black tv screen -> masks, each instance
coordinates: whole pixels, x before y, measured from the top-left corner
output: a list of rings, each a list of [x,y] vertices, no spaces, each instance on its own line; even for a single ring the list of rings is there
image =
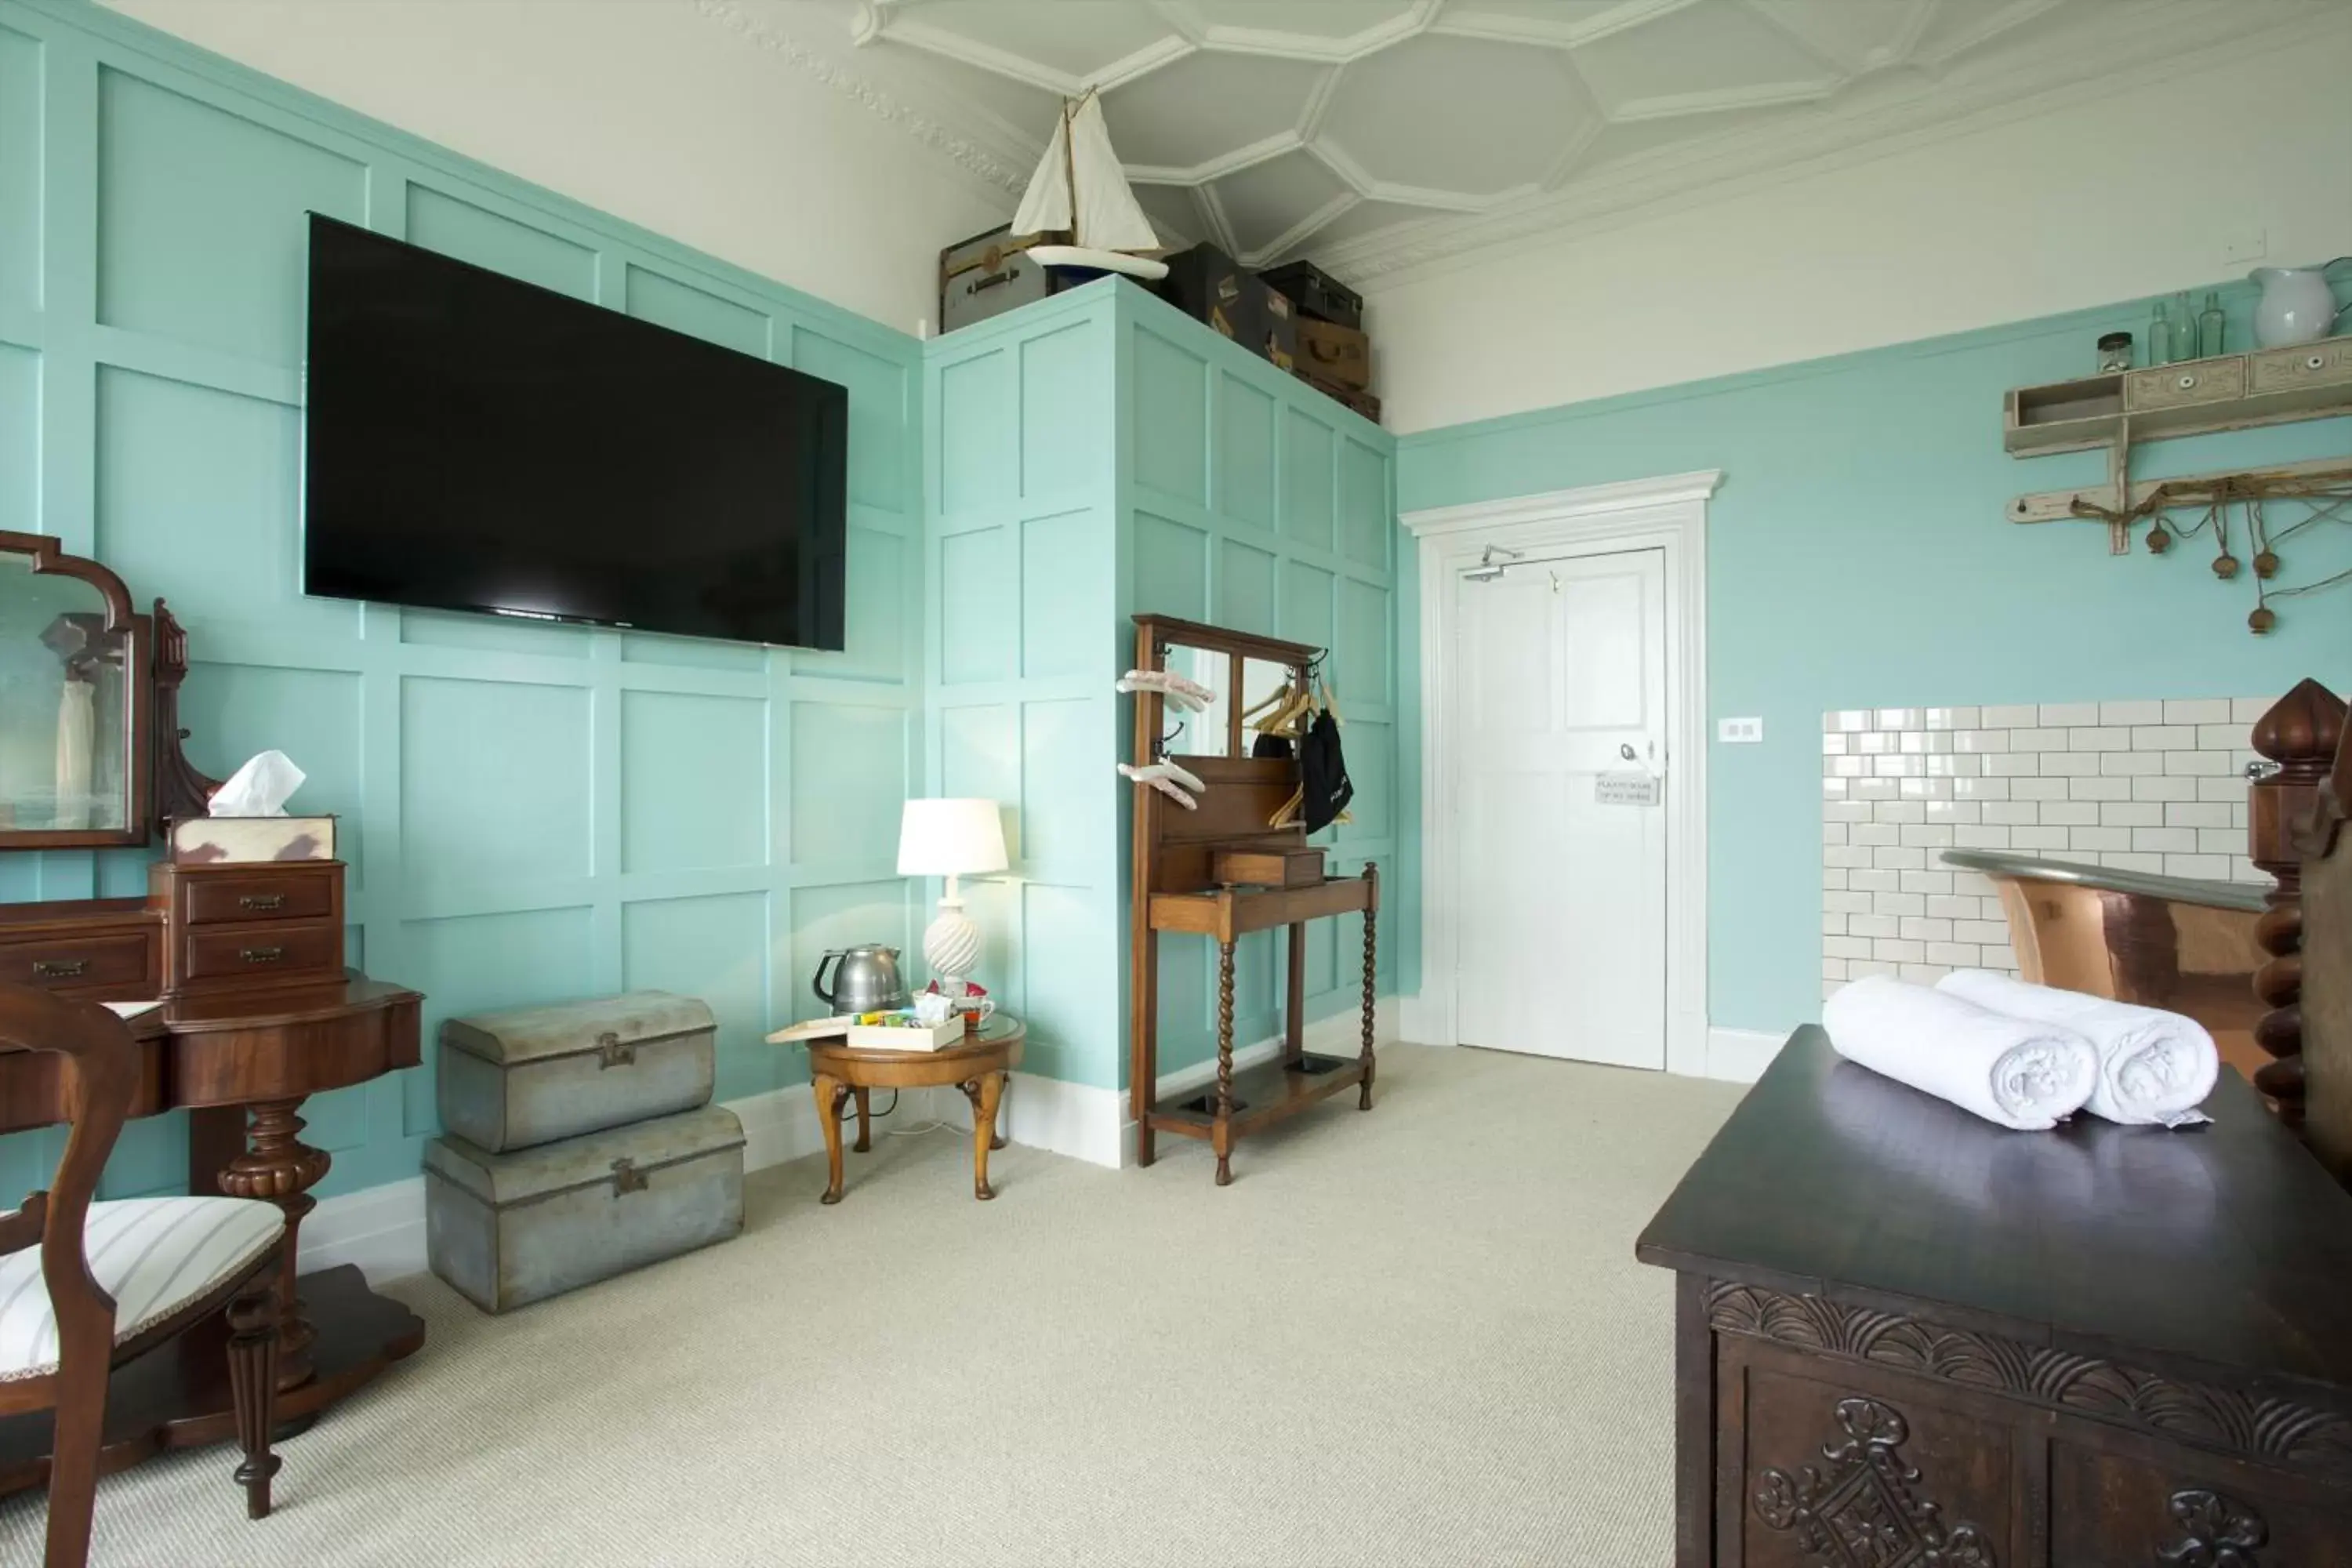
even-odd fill
[[[837,650],[843,647],[847,395],[842,386],[313,214],[310,223],[305,499],[305,591],[313,595]]]

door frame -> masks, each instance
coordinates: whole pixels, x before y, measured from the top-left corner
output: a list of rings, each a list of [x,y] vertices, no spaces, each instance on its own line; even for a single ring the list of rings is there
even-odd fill
[[[1665,581],[1666,732],[1665,1071],[1704,1077],[1707,1037],[1706,535],[1707,502],[1721,480],[1721,470],[1706,470],[1403,513],[1400,521],[1418,541],[1422,724],[1422,990],[1402,1023],[1406,1039],[1457,1045],[1454,794],[1451,714],[1454,576],[1490,544],[1519,551],[1591,554],[1654,548],[1663,551]]]

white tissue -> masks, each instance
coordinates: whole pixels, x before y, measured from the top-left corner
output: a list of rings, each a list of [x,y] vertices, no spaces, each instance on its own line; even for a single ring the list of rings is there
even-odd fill
[[[285,816],[285,803],[305,780],[306,774],[280,752],[270,749],[251,758],[212,794],[207,809],[211,816]]]

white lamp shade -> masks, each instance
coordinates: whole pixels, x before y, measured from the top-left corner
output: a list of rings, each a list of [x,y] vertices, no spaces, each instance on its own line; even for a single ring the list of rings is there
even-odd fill
[[[1008,862],[998,802],[979,798],[908,799],[904,805],[897,869],[901,876],[943,876],[985,873],[1007,869]]]

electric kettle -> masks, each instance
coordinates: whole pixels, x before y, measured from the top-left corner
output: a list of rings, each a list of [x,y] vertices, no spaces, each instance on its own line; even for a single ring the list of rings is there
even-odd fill
[[[855,1014],[903,1006],[907,1002],[907,992],[898,969],[898,950],[878,944],[864,944],[839,950],[828,950],[823,956],[812,982],[813,993],[836,1015]],[[826,986],[827,965],[835,965],[831,991]]]

